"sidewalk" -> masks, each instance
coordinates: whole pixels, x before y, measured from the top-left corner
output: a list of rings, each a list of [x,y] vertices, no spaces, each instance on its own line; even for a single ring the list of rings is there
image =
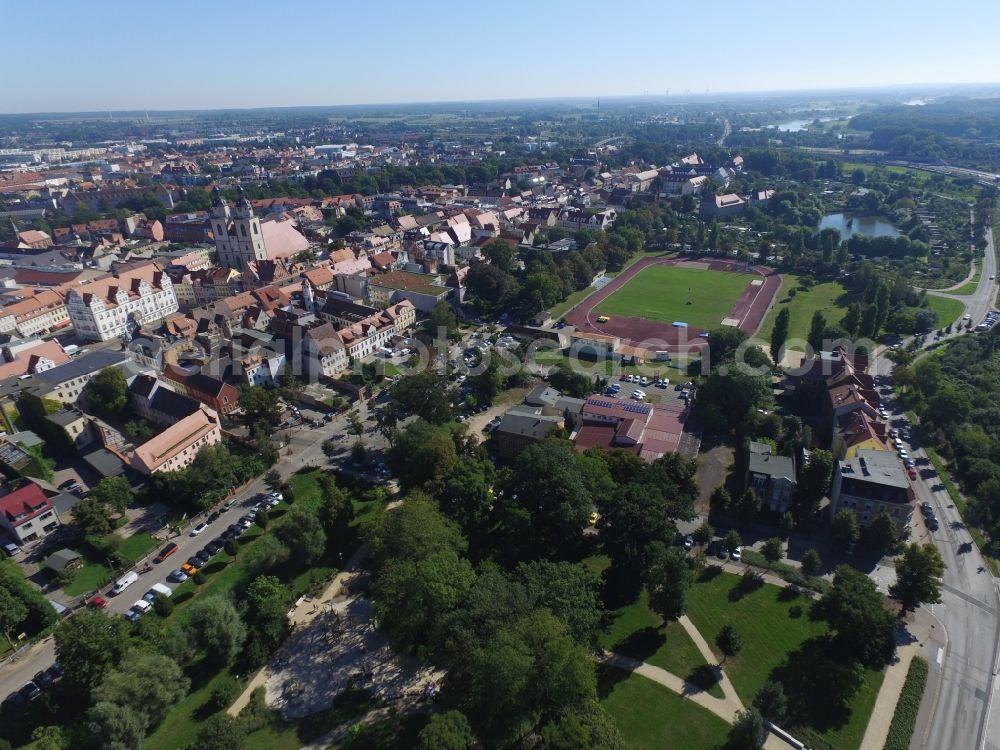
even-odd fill
[[[678,620],[697,647],[702,656],[708,664],[716,664],[716,656],[703,636],[686,615],[682,615]],[[728,702],[738,707],[736,710],[742,710],[744,707],[735,690],[727,674],[720,667],[719,671],[720,677],[719,684]]]
[[[880,689],[864,736],[859,750],[882,750],[887,737],[890,725],[913,657],[918,655],[929,660],[928,654],[931,636],[936,633],[940,634],[941,629],[930,614],[924,609],[918,609],[906,618],[905,630],[911,640],[907,643],[901,643],[897,649],[897,660],[886,668],[886,673]]]

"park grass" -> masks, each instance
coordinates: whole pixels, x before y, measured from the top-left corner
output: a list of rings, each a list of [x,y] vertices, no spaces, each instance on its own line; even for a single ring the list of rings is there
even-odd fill
[[[808,694],[788,687],[788,683],[813,685],[822,683],[824,671],[832,658],[826,647],[827,624],[810,618],[811,601],[801,598],[785,598],[782,588],[767,584],[748,593],[737,594],[741,577],[714,569],[692,588],[689,598],[688,615],[711,646],[722,625],[731,624],[743,639],[743,647],[739,655],[727,660],[724,667],[741,699],[749,704],[761,686],[770,679],[779,679],[786,684],[786,692],[802,697],[808,709],[795,718],[803,729],[838,750],[855,750],[859,747],[884,676],[884,670],[863,669],[856,689],[842,708],[820,691],[811,690]]]
[[[661,750],[666,747],[687,750],[714,750],[724,744],[729,728],[724,721],[700,706],[678,695],[667,688],[642,676],[607,666],[598,668],[598,689],[601,703],[611,716],[621,733],[629,750]]]
[[[85,559],[83,564],[74,572],[71,579],[63,588],[64,593],[70,596],[80,596],[97,590],[112,580],[116,574],[105,562]],[[138,532],[118,543],[117,554],[126,567],[130,567],[154,549],[160,540],[154,537],[148,532]]]
[[[961,301],[929,294],[924,298],[927,300],[928,306],[938,314],[937,328],[943,328],[952,324],[961,317],[964,311],[964,306]]]
[[[599,637],[600,646],[606,650],[649,663],[701,687],[714,697],[723,698],[724,694],[717,682],[709,679],[704,668],[707,663],[683,626],[674,620],[664,625],[661,617],[649,609],[647,595],[644,590],[639,599],[610,613],[611,624]]]
[[[839,324],[847,310],[839,305],[839,300],[847,292],[839,282],[828,282],[814,285],[806,291],[801,286],[800,276],[792,274],[782,274],[782,283],[774,304],[763,321],[756,337],[766,342],[770,341],[777,315],[781,308],[789,308],[789,329],[788,340],[790,344],[796,339],[803,342],[808,338],[813,316],[816,311],[822,312],[829,326]]]
[[[193,671],[191,690],[171,710],[160,724],[146,740],[143,746],[144,750],[171,750],[193,746],[204,719],[208,718],[203,708],[216,686],[230,679],[230,673],[227,668],[212,674],[208,665],[204,661],[196,665]]]
[[[691,326],[706,329],[716,329],[729,314],[733,305],[755,277],[743,273],[710,271],[701,269],[673,266],[655,265],[643,269],[623,286],[598,305],[595,314],[641,318],[666,323],[682,321]]]

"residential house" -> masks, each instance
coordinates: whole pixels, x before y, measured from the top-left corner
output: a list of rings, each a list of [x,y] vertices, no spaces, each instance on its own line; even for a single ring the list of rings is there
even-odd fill
[[[66,306],[75,331],[82,339],[104,341],[126,334],[135,328],[163,318],[178,310],[178,302],[169,276],[153,263],[145,263],[89,281],[69,289]]]
[[[700,212],[703,217],[715,217],[722,218],[736,215],[742,213],[746,207],[746,202],[741,196],[734,193],[716,195],[706,197],[702,202],[700,208]]]
[[[17,540],[20,545],[44,538],[57,529],[60,523],[53,501],[42,490],[37,484],[30,482],[0,498],[0,526],[10,532]]]
[[[745,485],[754,490],[764,506],[774,513],[783,513],[789,510],[794,496],[796,485],[795,463],[793,458],[774,454],[769,444],[751,441],[749,445]]]
[[[494,433],[499,458],[508,461],[514,459],[526,448],[535,443],[542,441],[556,430],[563,428],[564,422],[562,417],[544,414],[541,407],[518,406],[506,411]]]
[[[145,443],[135,449],[130,462],[132,467],[143,474],[149,475],[161,471],[178,471],[191,464],[203,446],[218,444],[221,440],[221,432],[217,413],[205,406],[200,405],[195,412],[168,427]]]
[[[885,511],[893,521],[898,535],[903,538],[912,519],[916,498],[900,460],[893,452],[860,448],[854,458],[837,461],[831,492],[831,517],[846,509],[854,513],[862,527],[866,526],[876,517]]]

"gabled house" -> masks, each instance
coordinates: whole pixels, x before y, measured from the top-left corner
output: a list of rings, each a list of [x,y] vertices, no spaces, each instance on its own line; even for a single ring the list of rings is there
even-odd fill
[[[765,506],[775,513],[784,513],[789,509],[795,492],[796,484],[795,461],[790,457],[775,455],[768,444],[751,441],[748,450],[748,458],[745,482],[746,486],[752,488]]]

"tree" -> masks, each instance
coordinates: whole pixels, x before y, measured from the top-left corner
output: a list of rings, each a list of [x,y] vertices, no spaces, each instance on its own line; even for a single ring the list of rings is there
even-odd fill
[[[858,335],[860,329],[862,313],[860,303],[853,302],[848,305],[845,315],[840,324],[843,329],[852,337]]]
[[[723,512],[728,509],[732,502],[730,494],[724,485],[718,485],[712,492],[710,498],[710,506],[713,511],[718,512]]]
[[[730,657],[734,657],[739,654],[743,646],[742,639],[732,625],[727,623],[720,630],[717,634],[715,640],[716,645],[722,653],[724,657],[724,662]]]
[[[862,573],[846,565],[841,565],[836,568],[832,587],[820,600],[816,609],[817,614],[829,624],[834,633],[834,643],[844,658],[857,661],[877,669],[890,661],[895,651],[895,616],[884,607],[883,599],[874,582]]]
[[[788,307],[782,307],[778,313],[772,333],[770,345],[770,350],[772,358],[774,362],[780,364],[782,354],[782,350],[788,337],[790,318],[790,312]]]
[[[700,546],[704,546],[710,543],[714,537],[715,530],[709,522],[705,521],[694,531],[693,536],[696,543]]]
[[[333,440],[327,439],[322,442],[321,449],[324,454],[328,459],[332,459],[337,453],[339,449],[337,445]]]
[[[364,424],[357,411],[352,409],[347,416],[348,423],[347,432],[357,438],[358,442],[362,442],[364,433]]]
[[[461,696],[484,744],[503,745],[512,738],[526,736],[546,717],[560,716],[564,711],[589,705],[596,697],[596,678],[588,649],[573,642],[564,623],[547,610],[536,610],[497,631],[468,655],[467,663],[454,675],[456,694]]]
[[[192,642],[205,653],[208,658],[219,663],[227,664],[232,662],[242,647],[247,634],[246,627],[232,603],[224,597],[197,598],[188,611],[189,616],[188,629]]]
[[[111,509],[96,498],[89,497],[81,500],[74,505],[71,511],[73,522],[85,536],[104,536],[111,533],[114,527],[111,518]]]
[[[459,711],[454,710],[443,713],[434,713],[419,734],[417,746],[418,750],[468,750],[476,745],[476,737],[466,716]]]
[[[795,522],[793,514],[789,511],[786,511],[782,516],[780,526],[782,539],[788,539],[795,527]]]
[[[676,546],[665,547],[660,544],[646,577],[646,585],[649,596],[649,606],[666,621],[676,620],[686,612],[687,595],[691,585],[693,576],[684,551]]]
[[[860,536],[860,527],[856,516],[852,511],[845,509],[835,514],[831,522],[831,533],[832,537],[843,544],[848,545],[856,543]]]
[[[287,512],[275,532],[279,540],[284,543],[295,557],[307,563],[313,563],[320,559],[325,551],[327,539],[326,534],[316,513],[302,506],[297,505]]]
[[[446,339],[454,338],[458,327],[458,320],[450,304],[445,301],[439,301],[432,309],[423,325],[423,329],[433,338],[440,336]]]
[[[529,535],[535,551],[562,549],[570,542],[577,540],[586,524],[593,503],[590,492],[581,473],[577,454],[568,443],[556,441],[545,441],[528,446],[517,458],[512,471],[510,485],[505,498],[509,505],[508,510],[522,510],[530,522],[527,528],[518,529]]]
[[[827,322],[825,317],[821,311],[818,310],[814,312],[811,322],[810,330],[807,340],[809,345],[816,354],[822,351],[824,334],[827,326]]]
[[[783,542],[779,537],[774,537],[767,540],[764,544],[761,550],[763,556],[769,564],[769,568],[782,559],[785,554]]]
[[[69,741],[63,728],[59,726],[50,725],[48,726],[39,726],[34,729],[31,736],[34,750],[67,750],[70,745]]]
[[[450,404],[448,383],[440,375],[430,370],[418,374],[399,378],[389,389],[390,405],[400,420],[413,414],[432,424],[443,424],[452,418],[452,408]]]
[[[112,509],[117,513],[123,513],[133,500],[132,487],[124,476],[103,477],[90,491],[90,498],[102,503]]]
[[[332,474],[322,473],[319,482],[322,499],[322,504],[319,510],[319,518],[327,536],[328,543],[345,541],[351,523],[354,519],[354,507],[350,496],[337,485]]]
[[[157,615],[164,618],[169,616],[172,612],[174,608],[173,600],[168,596],[161,593],[157,592],[153,601],[153,608]]]
[[[752,707],[739,712],[736,716],[729,734],[726,746],[727,750],[759,750],[763,745],[767,737],[767,731],[760,713],[756,708]]]
[[[64,669],[67,681],[86,695],[100,683],[107,671],[117,665],[123,657],[128,644],[127,623],[123,618],[106,616],[101,610],[85,609],[59,624],[54,634],[56,657]]]
[[[419,492],[410,492],[402,504],[390,510],[382,510],[365,528],[365,540],[376,572],[390,560],[396,558],[416,560],[435,552],[448,549],[463,554],[467,545],[456,524],[441,513],[433,499]]]
[[[606,612],[602,599],[598,577],[581,565],[563,561],[538,560],[519,564],[516,570],[516,577],[523,587],[526,610],[541,608],[549,610],[567,625],[575,642],[595,646],[599,635],[606,624]]]
[[[857,167],[852,171],[851,176],[851,180],[854,185],[861,185],[866,181],[867,174],[863,168]]]
[[[744,519],[751,520],[760,513],[761,507],[761,501],[754,488],[748,486],[745,491],[741,495],[736,507],[739,514]]]
[[[753,707],[759,710],[762,716],[774,723],[780,724],[786,718],[788,710],[788,699],[780,682],[768,681],[763,684],[753,699]]]
[[[87,711],[83,719],[84,730],[91,739],[91,746],[97,750],[140,750],[145,738],[148,722],[146,714],[135,712],[126,707],[106,702],[98,702]]]
[[[820,449],[810,451],[809,459],[799,473],[795,499],[796,508],[801,517],[813,514],[818,508],[823,497],[828,494],[832,479],[834,459],[831,452]]]
[[[294,598],[291,591],[274,576],[258,576],[251,583],[247,590],[244,603],[245,618],[248,628],[247,650],[262,663],[270,653],[280,645],[288,634],[289,626],[287,614]]]
[[[0,587],[0,630],[12,648],[11,634],[15,629],[19,628],[28,616],[28,611],[24,603],[6,588]]]
[[[457,607],[476,578],[468,559],[460,558],[454,549],[442,549],[414,559],[395,557],[387,562],[375,580],[372,589],[376,603],[376,612],[381,628],[400,649],[409,651],[434,642],[440,623]]]
[[[239,404],[243,410],[246,423],[250,425],[262,424],[268,427],[277,426],[280,420],[279,395],[277,391],[254,385],[248,386],[240,386],[239,393]]]
[[[200,750],[244,750],[246,743],[245,738],[246,730],[243,722],[230,716],[223,711],[210,717],[203,725],[199,732],[194,746]]]
[[[102,370],[88,382],[86,389],[86,400],[90,407],[98,414],[107,418],[113,418],[119,415],[125,407],[128,397],[126,380],[122,369],[118,367],[107,367]]]
[[[513,269],[514,255],[514,250],[510,243],[501,239],[494,239],[485,245],[482,250],[483,256],[495,266],[506,273],[510,273]]]
[[[725,548],[730,551],[742,546],[742,540],[740,535],[737,530],[731,529],[727,534],[724,540]]]
[[[803,554],[801,562],[801,571],[807,576],[813,576],[818,573],[822,566],[822,561],[818,552],[814,549],[807,549]]]
[[[675,536],[677,530],[664,494],[659,488],[643,482],[625,485],[614,498],[603,506],[603,514],[599,522],[599,534],[605,550],[611,559],[615,580],[624,585],[628,583],[638,584],[644,571],[648,570],[654,545],[668,545]]]
[[[937,547],[932,544],[925,545],[914,543],[906,546],[901,556],[895,559],[896,580],[889,588],[890,596],[899,602],[902,613],[914,610],[921,604],[939,603],[942,584],[942,578],[945,566]]]
[[[263,480],[268,489],[275,492],[281,490],[284,485],[284,481],[280,473],[277,469],[272,468],[265,473]]]
[[[625,750],[625,742],[615,722],[602,705],[594,701],[585,704],[578,709],[564,711],[556,720],[545,725],[542,730],[538,750]]]
[[[94,691],[93,696],[96,702],[106,702],[145,716],[148,724],[152,726],[158,725],[170,708],[186,695],[190,682],[175,660],[161,654],[133,651],[128,654],[117,667],[108,672],[101,683]]]
[[[866,529],[868,540],[875,549],[884,552],[892,552],[898,544],[899,537],[896,529],[896,525],[892,518],[887,512],[883,511],[875,517]]]

